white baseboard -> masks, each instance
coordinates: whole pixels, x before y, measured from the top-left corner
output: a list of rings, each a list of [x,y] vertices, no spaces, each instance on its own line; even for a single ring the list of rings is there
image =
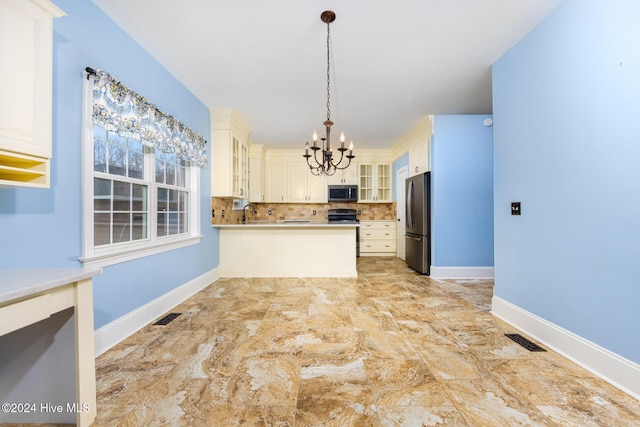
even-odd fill
[[[220,269],[219,266],[206,273],[166,293],[144,305],[111,322],[95,331],[95,355],[97,357],[156,319],[177,305],[184,301],[220,278]]]
[[[357,270],[339,270],[341,271],[329,270],[320,272],[316,271],[302,270],[293,269],[293,270],[250,272],[243,270],[232,270],[226,269],[221,276],[225,278],[306,278],[322,277],[343,278],[353,278],[358,277]]]
[[[446,267],[430,266],[430,277],[436,279],[494,279],[494,267]]]
[[[640,400],[640,365],[633,362],[550,322],[498,297],[494,296],[492,300],[492,313],[520,330],[537,341],[581,366],[616,387],[635,398]]]

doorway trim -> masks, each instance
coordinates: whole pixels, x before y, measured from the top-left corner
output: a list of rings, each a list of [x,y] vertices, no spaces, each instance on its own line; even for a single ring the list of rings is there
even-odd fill
[[[396,244],[397,250],[396,256],[404,261],[406,258],[405,243],[405,231],[404,222],[400,220],[404,218],[406,201],[404,196],[405,192],[405,182],[409,175],[409,169],[408,164],[399,168],[396,172],[395,180],[396,186],[396,224],[397,228],[396,232],[397,240]]]

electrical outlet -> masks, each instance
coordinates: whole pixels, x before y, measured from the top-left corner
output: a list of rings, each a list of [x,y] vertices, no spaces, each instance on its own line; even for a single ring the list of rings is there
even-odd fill
[[[269,216],[272,215],[272,211],[270,210],[268,210],[268,214]]]
[[[224,217],[225,215],[225,211],[226,210],[222,209],[221,216]]]
[[[512,202],[511,205],[511,215],[521,215],[521,202]]]
[[[316,210],[313,210],[312,213],[314,215],[318,214],[317,213]]]
[[[215,219],[215,209],[212,209],[211,214],[213,219],[214,217]]]
[[[357,210],[357,215],[361,215],[362,211],[361,213],[361,210]]]

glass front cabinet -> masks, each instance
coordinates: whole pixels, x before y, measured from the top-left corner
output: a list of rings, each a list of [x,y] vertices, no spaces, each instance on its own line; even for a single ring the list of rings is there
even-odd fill
[[[238,113],[231,109],[211,109],[211,149],[215,156],[211,156],[211,189],[213,197],[232,197],[238,199],[248,199],[248,190],[249,166],[248,161],[249,145],[248,140],[250,128]]]
[[[358,202],[392,202],[392,166],[390,162],[364,162],[358,164],[359,178],[358,177],[359,193]]]

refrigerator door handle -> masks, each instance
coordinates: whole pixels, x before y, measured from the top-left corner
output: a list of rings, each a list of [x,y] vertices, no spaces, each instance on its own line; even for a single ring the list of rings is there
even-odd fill
[[[423,239],[419,237],[415,237],[406,235],[406,238],[412,240],[416,241],[420,241]]]
[[[413,185],[414,185],[413,181],[410,181],[409,183],[407,199],[407,220],[409,227],[409,228],[413,228],[412,213],[412,203]]]

